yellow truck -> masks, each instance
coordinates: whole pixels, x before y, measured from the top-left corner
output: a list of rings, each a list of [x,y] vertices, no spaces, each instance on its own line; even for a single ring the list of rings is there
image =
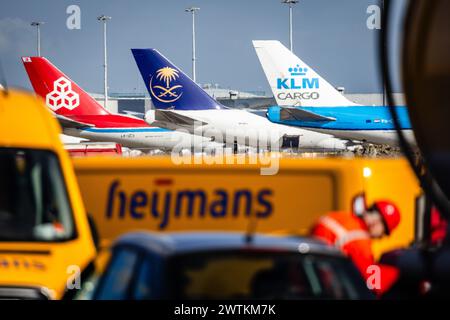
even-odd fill
[[[403,215],[400,225],[390,238],[374,242],[374,251],[377,257],[382,251],[409,245],[414,237],[414,205],[416,196],[420,194],[420,188],[406,161],[402,159],[377,160],[327,158],[319,159],[280,159],[278,175],[261,175],[259,164],[193,164],[175,165],[170,157],[146,157],[134,159],[117,158],[77,158],[73,162],[87,210],[94,218],[98,227],[103,248],[108,247],[110,241],[126,231],[136,230],[167,231],[203,231],[207,230],[228,231],[256,231],[268,233],[297,234],[305,235],[314,221],[321,215],[329,211],[342,210],[350,211],[353,197],[365,191],[369,202],[375,199],[386,198],[393,200],[399,205]]]
[[[96,249],[95,224],[98,229],[103,249],[119,235],[132,230],[175,231],[203,231],[208,230],[261,232],[280,234],[305,234],[315,219],[324,213],[334,210],[350,210],[352,198],[364,191],[369,199],[388,198],[397,202],[403,214],[402,222],[391,238],[374,243],[376,255],[385,250],[408,245],[413,239],[414,199],[421,191],[405,160],[351,160],[334,158],[318,159],[280,159],[278,175],[262,175],[259,164],[212,164],[198,163],[177,165],[170,157],[144,157],[135,159],[114,157],[84,158],[73,159],[75,174],[70,159],[59,141],[60,127],[41,101],[27,94],[13,91],[0,93],[0,298],[58,299],[75,292],[80,280],[92,270],[97,253]],[[97,259],[97,265],[102,266],[102,259]]]
[[[57,122],[42,102],[29,94],[11,90],[7,91],[1,90],[0,95],[0,298],[37,299],[59,299],[70,289],[75,289],[79,280],[92,268],[96,253],[95,241],[92,236],[92,225],[88,221],[70,159],[59,140],[60,128]]]

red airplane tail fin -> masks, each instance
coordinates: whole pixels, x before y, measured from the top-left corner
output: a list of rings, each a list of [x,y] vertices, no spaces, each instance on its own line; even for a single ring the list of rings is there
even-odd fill
[[[44,99],[48,107],[56,113],[64,116],[79,115],[104,115],[111,114],[74,82],[46,59],[41,57],[22,57],[23,63],[32,85],[36,94]]]

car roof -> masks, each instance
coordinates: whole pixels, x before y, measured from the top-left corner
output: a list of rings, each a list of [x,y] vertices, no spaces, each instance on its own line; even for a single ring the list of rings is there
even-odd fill
[[[253,234],[249,242],[246,238],[246,234],[239,232],[176,232],[166,233],[144,232],[129,233],[121,237],[115,242],[114,247],[123,246],[132,246],[154,254],[167,256],[199,252],[233,250],[246,250],[251,249],[264,251],[293,252],[299,253],[320,254],[335,256],[342,256],[339,250],[322,242],[307,237],[287,236],[281,236],[258,234]]]

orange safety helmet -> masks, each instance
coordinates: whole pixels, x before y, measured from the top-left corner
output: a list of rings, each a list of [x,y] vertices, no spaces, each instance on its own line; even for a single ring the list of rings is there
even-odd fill
[[[400,215],[400,211],[396,205],[392,201],[386,200],[379,200],[374,202],[373,207],[375,209],[379,212],[383,219],[386,228],[386,232],[388,235],[397,227],[400,222],[401,217]]]

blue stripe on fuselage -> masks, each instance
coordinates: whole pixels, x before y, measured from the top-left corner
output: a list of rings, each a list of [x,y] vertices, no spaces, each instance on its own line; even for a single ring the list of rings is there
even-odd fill
[[[91,128],[83,129],[82,131],[92,132],[97,133],[127,133],[146,132],[152,133],[157,132],[168,132],[173,131],[168,129],[156,127],[151,127],[147,128]]]
[[[391,114],[388,107],[384,106],[365,106],[331,107],[298,107],[298,109],[309,111],[325,117],[331,117],[336,119],[336,121],[323,122],[319,121],[285,120],[280,119],[280,106],[273,106],[268,109],[267,116],[270,121],[283,124],[307,128],[311,128],[335,130],[346,130],[350,131],[363,130],[395,130],[395,128]],[[408,114],[407,107],[403,106],[397,106],[396,109],[400,124],[402,130],[412,130]]]

